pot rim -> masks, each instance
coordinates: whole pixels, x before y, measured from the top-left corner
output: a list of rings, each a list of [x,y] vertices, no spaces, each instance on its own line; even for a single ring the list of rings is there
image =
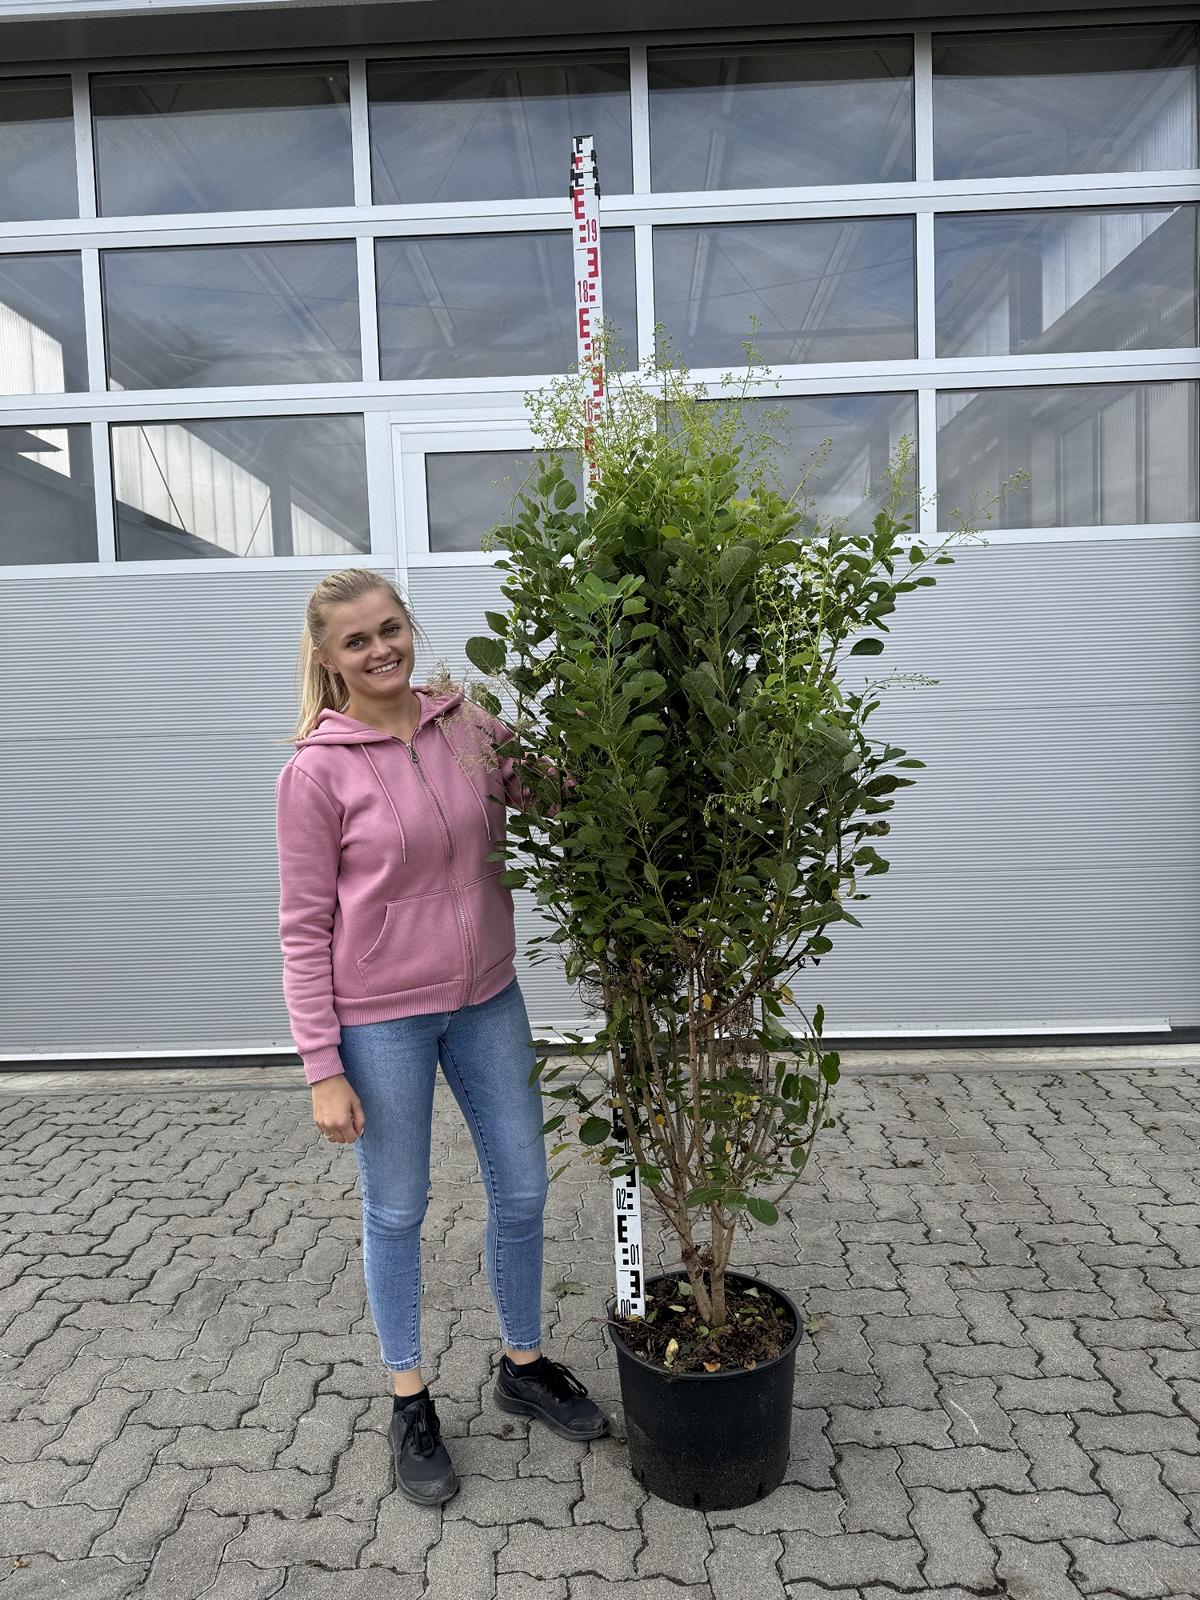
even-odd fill
[[[793,1335],[777,1355],[757,1364],[754,1368],[734,1367],[713,1373],[705,1371],[682,1371],[676,1374],[658,1362],[651,1362],[631,1349],[620,1336],[620,1325],[615,1318],[616,1295],[606,1301],[607,1323],[614,1345],[619,1345],[620,1356],[639,1365],[669,1382],[694,1381],[709,1382],[755,1376],[772,1368],[790,1358],[801,1339],[803,1328],[799,1310],[787,1292],[768,1280],[728,1268],[725,1277],[742,1283],[762,1286],[778,1297],[792,1314],[794,1321]],[[645,1287],[680,1275],[675,1271],[662,1271],[645,1280]]]

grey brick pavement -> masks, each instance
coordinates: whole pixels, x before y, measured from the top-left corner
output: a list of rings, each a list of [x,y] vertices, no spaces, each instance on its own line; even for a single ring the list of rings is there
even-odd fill
[[[426,1223],[425,1360],[463,1488],[440,1512],[414,1507],[391,1489],[388,1387],[364,1299],[353,1154],[318,1139],[298,1071],[86,1074],[0,1080],[6,1170],[0,1200],[0,1600],[269,1600],[886,1600],[899,1594],[1041,1600],[1200,1596],[1200,1052],[1173,1046],[1098,1064],[1088,1056],[942,1056],[934,1070],[871,1071],[849,1052],[834,1108],[839,1118],[781,1224],[742,1243],[739,1258],[794,1294],[812,1323],[798,1360],[792,1458],[786,1483],[760,1505],[704,1516],[647,1497],[627,1471],[614,1362],[598,1316],[610,1279],[608,1197],[600,1174],[579,1163],[553,1185],[547,1216],[546,1347],[574,1367],[615,1420],[615,1437],[582,1447],[496,1411],[488,1393],[498,1348],[480,1254],[484,1204],[469,1139],[444,1088],[436,1107],[434,1194]],[[564,1277],[587,1286],[584,1295],[554,1293]]]

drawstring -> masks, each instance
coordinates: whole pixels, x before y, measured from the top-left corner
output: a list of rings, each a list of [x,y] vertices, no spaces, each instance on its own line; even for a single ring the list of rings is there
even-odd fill
[[[391,808],[400,833],[402,844],[402,860],[406,863],[407,859],[406,838],[402,822],[389,792],[380,775],[367,746],[364,744],[359,746],[371,766],[374,775]],[[494,842],[491,830],[489,810],[475,785],[472,781],[470,787],[483,814],[489,844]],[[458,761],[454,746],[440,720],[437,725],[451,752]]]
[[[364,744],[359,746],[369,763],[377,781],[386,798],[395,818],[400,833],[402,844],[402,861],[407,862],[406,839],[402,823],[391,796],[381,778],[367,746]]]

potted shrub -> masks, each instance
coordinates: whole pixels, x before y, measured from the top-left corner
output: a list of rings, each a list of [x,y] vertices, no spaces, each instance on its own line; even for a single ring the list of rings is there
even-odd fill
[[[911,440],[901,441],[872,531],[853,534],[771,484],[772,425],[747,428],[744,403],[758,372],[716,400],[663,355],[610,393],[585,442],[581,380],[571,376],[527,398],[541,452],[504,525],[494,531],[509,611],[485,614],[492,634],[468,640],[466,655],[486,678],[509,684],[518,706],[513,738],[497,752],[513,757],[537,805],[510,818],[505,883],[529,888],[557,931],[537,938],[602,1016],[592,1069],[578,1079],[539,1059],[544,1093],[562,1103],[545,1128],[560,1135],[553,1158],[575,1145],[614,1175],[635,1168],[678,1248],[681,1268],[649,1280],[644,1319],[607,1317],[618,1360],[632,1469],[650,1491],[705,1510],[746,1503],[776,1488],[787,1464],[795,1348],[802,1332],[795,1305],[780,1289],[730,1268],[739,1225],[775,1223],[781,1201],[804,1172],[839,1072],[838,1052],[823,1048],[820,1004],[794,1036],[778,1021],[794,998],[788,979],[828,951],[836,924],[860,925],[850,905],[867,897],[861,882],[889,868],[878,850],[895,794],[923,762],[864,733],[878,685],[855,689],[837,681],[839,656],[877,656],[899,596],[932,584],[962,526],[931,551],[911,533]],[[591,504],[582,503],[565,469],[588,446],[601,473]],[[471,693],[499,716],[502,702],[483,686]]]

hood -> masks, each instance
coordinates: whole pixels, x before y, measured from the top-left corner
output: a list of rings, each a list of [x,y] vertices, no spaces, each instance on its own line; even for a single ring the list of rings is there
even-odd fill
[[[313,745],[328,745],[365,744],[391,741],[392,735],[331,708],[325,708],[320,713],[310,734],[296,743],[297,750]],[[413,692],[419,697],[421,704],[418,728],[437,715],[456,706],[465,697],[461,689],[447,693],[436,693],[425,685],[413,685]]]

